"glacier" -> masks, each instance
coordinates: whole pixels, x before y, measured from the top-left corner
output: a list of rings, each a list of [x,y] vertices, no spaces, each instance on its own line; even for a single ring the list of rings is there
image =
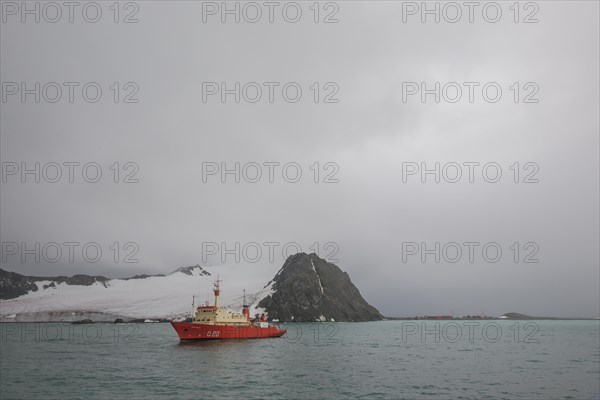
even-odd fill
[[[180,268],[165,276],[148,276],[140,278],[120,279],[111,279],[103,283],[97,282],[89,286],[60,283],[50,286],[51,280],[34,282],[39,289],[16,298],[7,300],[0,300],[0,322],[7,322],[66,322],[87,319],[95,321],[113,321],[119,317],[125,320],[140,319],[175,319],[189,316],[193,310],[192,301],[195,306],[213,303],[212,285],[217,276],[221,281],[220,306],[240,313],[243,302],[243,291],[246,290],[246,300],[250,307],[251,315],[265,311],[257,306],[261,300],[273,293],[273,270],[252,264],[225,264],[214,266],[198,266]]]

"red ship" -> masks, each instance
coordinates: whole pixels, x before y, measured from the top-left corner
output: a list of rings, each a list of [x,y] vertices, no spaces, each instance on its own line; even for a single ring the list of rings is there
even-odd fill
[[[171,324],[176,331],[181,340],[239,339],[246,339],[279,337],[285,334],[288,330],[279,328],[278,326],[268,322],[265,313],[251,320],[249,307],[244,299],[242,314],[234,313],[219,307],[220,282],[217,278],[213,289],[215,297],[214,306],[203,306],[195,308],[195,314],[192,318],[182,322],[178,322],[172,321]]]

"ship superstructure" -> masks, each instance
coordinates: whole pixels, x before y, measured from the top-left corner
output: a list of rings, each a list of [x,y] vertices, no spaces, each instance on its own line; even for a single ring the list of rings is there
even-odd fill
[[[171,322],[178,335],[181,340],[228,339],[256,338],[279,337],[286,333],[286,329],[281,329],[276,325],[267,321],[266,315],[264,313],[260,316],[257,314],[254,319],[250,317],[250,310],[244,295],[242,313],[235,313],[230,310],[219,308],[220,284],[218,277],[214,284],[214,305],[208,305],[196,307],[192,319],[181,322]]]

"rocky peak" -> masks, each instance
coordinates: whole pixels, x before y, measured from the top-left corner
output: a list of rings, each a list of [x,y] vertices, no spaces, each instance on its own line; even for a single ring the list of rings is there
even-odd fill
[[[198,270],[198,275],[205,275],[210,276],[211,274],[207,271],[205,270],[198,264],[194,266],[181,267],[172,272],[175,273],[180,272],[189,275],[194,275],[194,271]]]
[[[298,253],[289,257],[270,283],[272,283],[273,293],[262,300],[258,305],[268,311],[270,318],[276,318],[283,321],[313,321],[317,320],[356,321],[381,320],[383,316],[373,307],[368,304],[351,281],[349,275],[334,264],[330,263],[314,254]]]

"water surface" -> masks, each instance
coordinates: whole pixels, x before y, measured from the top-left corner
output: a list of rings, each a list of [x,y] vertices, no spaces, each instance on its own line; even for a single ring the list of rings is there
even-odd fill
[[[346,397],[394,399],[592,399],[600,390],[600,321],[536,321],[526,325],[528,321],[478,321],[469,326],[467,321],[422,322],[418,321],[385,321],[364,323],[289,324],[287,336],[277,339],[216,341],[180,343],[170,324],[104,324],[82,325],[56,324],[1,324],[0,399],[126,399],[273,398],[313,399]]]

